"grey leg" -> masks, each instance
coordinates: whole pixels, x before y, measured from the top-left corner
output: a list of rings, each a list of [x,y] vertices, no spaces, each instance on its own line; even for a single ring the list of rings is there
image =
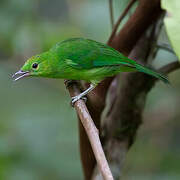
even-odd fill
[[[90,84],[90,87],[78,95],[73,97],[72,97],[71,101],[72,105],[73,106],[76,101],[80,99],[84,96],[88,94],[91,90],[93,90],[96,86],[92,84]]]

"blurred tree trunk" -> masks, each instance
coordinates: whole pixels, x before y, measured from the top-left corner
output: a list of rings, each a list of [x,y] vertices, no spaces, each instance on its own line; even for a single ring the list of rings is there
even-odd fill
[[[142,73],[122,73],[120,77],[118,76],[114,78],[109,78],[105,80],[92,92],[89,95],[87,106],[92,117],[97,127],[100,131],[101,139],[103,143],[104,150],[114,177],[115,179],[119,179],[121,175],[121,172],[127,152],[134,142],[137,130],[142,121],[142,115],[147,95],[152,88],[155,82],[155,79]],[[160,18],[163,12],[160,6],[160,0],[139,0],[135,11],[128,20],[118,34],[114,37],[109,45],[128,56],[131,52],[130,58],[140,61],[144,64],[148,64],[147,59],[152,46],[152,40],[155,34],[152,26],[156,27],[156,23]],[[80,144],[81,157],[85,178],[87,180],[91,179],[96,180],[102,179],[96,165],[95,159],[92,150],[85,132],[80,122],[79,124]],[[109,99],[108,104],[105,104],[107,93],[109,93]],[[102,119],[102,112],[106,106],[106,112]],[[145,33],[148,31],[152,31],[152,33]]]

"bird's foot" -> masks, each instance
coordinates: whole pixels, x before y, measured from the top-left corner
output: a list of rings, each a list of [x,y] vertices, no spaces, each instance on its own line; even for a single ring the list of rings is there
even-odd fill
[[[78,82],[74,80],[64,80],[64,82],[67,89],[69,87],[73,84]]]
[[[84,100],[86,104],[87,98],[88,97],[78,95],[71,98],[71,106],[74,107],[75,102],[79,100],[80,99]]]

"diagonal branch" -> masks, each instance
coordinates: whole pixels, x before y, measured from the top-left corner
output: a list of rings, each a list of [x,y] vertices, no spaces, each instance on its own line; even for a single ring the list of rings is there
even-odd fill
[[[94,153],[95,159],[96,157],[97,164],[101,173],[101,174],[104,179],[105,180],[113,180],[113,177],[111,172],[107,161],[101,144],[98,131],[91,117],[85,104],[83,100],[79,99],[81,100],[76,101],[74,105],[75,108],[78,116],[85,129],[89,139],[92,149]],[[76,83],[73,83],[72,86],[67,87],[71,96],[72,97],[77,95],[80,94],[79,88],[78,88]]]
[[[123,19],[126,15],[132,6],[135,2],[137,0],[131,0],[123,12],[119,18],[117,22],[114,26],[111,34],[107,43],[108,44],[110,44],[115,36],[118,28]],[[111,17],[112,19],[112,16]]]
[[[180,68],[180,64],[179,61],[176,61],[172,62],[160,68],[158,71],[163,73],[166,74],[170,73]]]
[[[139,3],[135,11],[132,15],[128,20],[119,33],[114,37],[112,42],[109,45],[116,49],[122,53],[127,56],[131,51],[141,37],[152,24],[154,22],[158,19],[162,12],[163,12],[160,7],[160,0],[151,0],[151,3],[149,3],[149,0],[139,0]],[[114,78],[107,78],[90,94],[88,95],[88,99],[87,106],[93,120],[99,130],[101,130],[100,126],[101,122],[101,115],[106,103],[105,102],[107,92],[110,85],[113,79]],[[83,128],[80,123],[79,131],[80,133],[80,146],[82,163],[85,177],[86,180],[90,180],[92,175],[95,164],[93,153],[87,137],[85,132]],[[126,114],[131,114],[132,119],[133,121],[133,116],[130,111]],[[136,78],[133,81],[138,82]],[[143,51],[144,47],[140,50]],[[143,74],[139,76],[144,76]],[[141,81],[143,85],[144,82]],[[132,89],[132,85],[130,88]],[[139,112],[135,114],[139,114]]]
[[[110,16],[110,20],[112,28],[113,30],[114,24],[114,19],[113,6],[113,0],[109,0],[109,6]]]
[[[137,130],[142,122],[142,113],[145,105],[146,99],[148,93],[153,87],[156,81],[156,79],[150,76],[148,76],[142,73],[124,73],[119,77],[115,80],[120,80],[121,84],[120,82],[113,90],[109,95],[108,108],[102,120],[102,127],[104,139],[103,145],[105,150],[108,161],[115,179],[119,179],[122,173],[122,169],[126,155],[129,149],[134,142],[136,135]],[[139,42],[135,45],[133,41],[142,35],[142,27],[146,29],[150,25],[158,20],[159,16],[162,12],[160,8],[160,2],[156,0],[153,0],[151,4],[144,0],[139,5],[135,12],[139,17],[137,18],[133,15],[122,30],[120,32],[113,41],[112,45],[117,49],[122,49],[127,55],[132,47],[133,49],[130,58],[140,60],[144,63],[148,63],[147,62],[148,53],[152,45],[152,41],[149,41],[149,33],[145,34],[144,38],[141,38]],[[99,176],[98,171],[94,171],[93,180],[100,180]],[[128,32],[133,31],[137,33],[132,36],[132,32],[130,33]],[[139,12],[141,8],[141,17]],[[151,11],[155,13],[152,15]],[[122,34],[126,35],[128,36],[122,36]],[[147,16],[142,16],[142,14],[145,15]],[[149,24],[146,22],[149,21]]]
[[[114,79],[118,82],[115,87],[110,87],[109,95],[108,104],[107,108],[104,114],[105,115],[102,120],[102,126],[104,138],[104,143],[103,143],[106,155],[111,169],[114,177],[117,180],[121,177],[123,167],[127,152],[134,141],[138,127],[139,127],[142,121],[142,114],[145,102],[146,96],[149,91],[153,86],[155,81],[153,80],[156,79],[141,73],[138,72],[134,73],[124,73]],[[146,56],[146,55],[149,50],[149,45],[150,41],[147,40],[150,39],[146,36],[143,36],[137,44],[131,53],[130,58],[135,59],[139,59],[143,60]],[[99,177],[98,171],[94,171],[93,180],[102,180],[97,177]]]

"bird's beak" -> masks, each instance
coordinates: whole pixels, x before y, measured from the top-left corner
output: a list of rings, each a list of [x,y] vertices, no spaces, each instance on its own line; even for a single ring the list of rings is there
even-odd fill
[[[15,73],[15,74],[11,77],[16,79],[13,80],[16,81],[22,78],[30,75],[29,71],[25,71],[19,70],[19,71]],[[15,77],[16,77],[17,78],[15,78]]]

